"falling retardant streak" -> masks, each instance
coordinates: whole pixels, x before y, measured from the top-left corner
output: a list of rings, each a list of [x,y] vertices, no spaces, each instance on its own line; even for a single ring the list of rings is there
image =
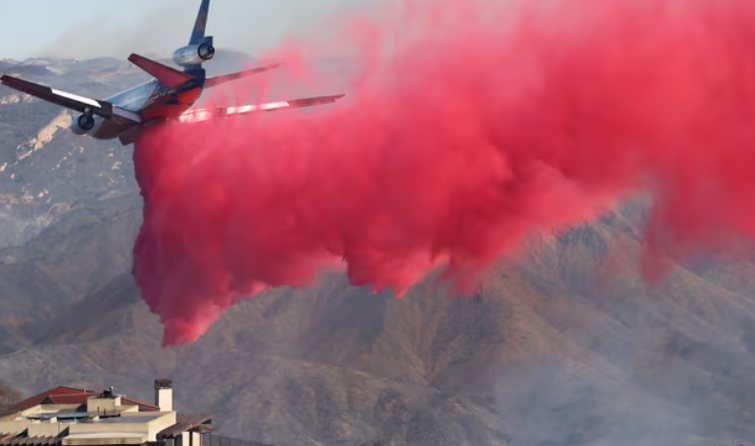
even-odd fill
[[[134,153],[136,172],[145,202],[144,222],[135,246],[134,274],[147,302],[165,325],[164,345],[193,342],[233,304],[270,286],[310,286],[321,270],[345,268],[352,284],[393,289],[399,295],[439,267],[452,282],[468,287],[476,275],[506,256],[515,255],[531,232],[562,230],[595,217],[632,193],[651,193],[654,201],[647,237],[649,252],[681,253],[720,242],[724,235],[755,236],[755,2],[735,0],[566,0],[489,2],[482,0],[409,0],[380,21],[356,20],[346,26],[358,46],[360,66],[367,68],[356,87],[339,104],[308,113],[293,110],[166,126],[145,132]]]

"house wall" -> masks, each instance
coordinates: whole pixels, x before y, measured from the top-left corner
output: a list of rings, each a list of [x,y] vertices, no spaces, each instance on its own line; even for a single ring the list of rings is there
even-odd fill
[[[28,429],[28,436],[41,437],[57,436],[67,428],[68,424],[61,424],[57,422],[51,421],[44,421],[46,422],[36,423],[31,425]]]
[[[149,423],[149,437],[148,441],[157,441],[156,437],[159,432],[177,423],[177,416],[176,412],[167,412],[161,417]]]
[[[58,405],[37,405],[8,415],[4,417],[0,417],[0,423],[11,422],[18,417],[26,417],[45,412],[46,411],[53,412],[61,410],[72,410],[78,408],[79,404],[62,404]]]
[[[114,413],[120,408],[121,404],[121,397],[116,397],[114,398],[89,398],[87,401],[87,411],[90,413]]]
[[[31,423],[7,422],[0,422],[0,432],[6,434],[17,434],[21,433],[28,428]]]

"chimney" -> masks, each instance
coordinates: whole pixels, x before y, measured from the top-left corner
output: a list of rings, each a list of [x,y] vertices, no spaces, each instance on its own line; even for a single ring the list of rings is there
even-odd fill
[[[173,411],[173,396],[172,379],[155,379],[155,405],[160,407],[160,412],[168,412]]]

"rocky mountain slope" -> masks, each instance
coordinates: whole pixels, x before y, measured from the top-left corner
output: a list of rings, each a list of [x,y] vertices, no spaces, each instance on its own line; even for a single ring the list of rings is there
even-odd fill
[[[50,131],[60,111],[18,98],[0,103],[0,164],[9,163],[0,175],[6,200],[0,221],[15,234],[3,240],[0,256],[0,376],[27,394],[60,384],[115,387],[133,397],[151,400],[150,382],[156,376],[173,376],[179,410],[212,412],[224,434],[282,445],[580,445],[737,444],[755,439],[755,396],[745,390],[755,388],[755,301],[751,276],[755,263],[750,251],[683,264],[671,264],[665,282],[653,287],[645,283],[636,271],[643,224],[642,205],[628,206],[595,223],[554,238],[543,238],[521,263],[501,267],[488,276],[479,296],[452,300],[443,289],[420,285],[401,300],[348,286],[342,276],[326,276],[315,290],[281,289],[239,304],[195,344],[166,350],[160,348],[161,327],[143,303],[129,273],[130,247],[140,221],[141,202],[133,182],[129,150],[76,138],[62,130]],[[35,62],[29,76],[85,95],[84,84],[130,82],[141,75],[127,66],[103,60]]]

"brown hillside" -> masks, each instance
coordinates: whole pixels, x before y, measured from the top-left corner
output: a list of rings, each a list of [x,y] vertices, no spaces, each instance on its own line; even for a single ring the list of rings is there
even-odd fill
[[[464,445],[609,446],[746,444],[755,437],[755,359],[752,354],[755,341],[755,253],[744,243],[737,252],[713,253],[680,264],[669,261],[665,282],[650,287],[637,272],[645,207],[636,204],[555,238],[543,236],[519,261],[496,269],[487,276],[481,294],[469,299],[451,299],[442,288],[421,284],[400,300],[348,286],[342,276],[328,276],[313,290],[279,289],[236,306],[196,344],[164,350],[160,348],[161,326],[142,302],[129,272],[131,243],[140,222],[141,202],[135,190],[129,151],[60,133],[22,159],[30,142],[56,115],[35,102],[25,103],[0,91],[0,164],[10,161],[0,180],[0,191],[8,202],[31,196],[32,203],[4,206],[0,220],[0,377],[27,395],[60,385],[113,386],[135,398],[151,401],[151,380],[160,375],[174,378],[178,409],[213,414],[222,433],[279,445]],[[78,63],[49,61],[62,74],[30,73],[69,91],[102,95],[142,75],[128,66],[100,60]],[[48,220],[36,218],[57,202],[69,203],[72,208]]]

